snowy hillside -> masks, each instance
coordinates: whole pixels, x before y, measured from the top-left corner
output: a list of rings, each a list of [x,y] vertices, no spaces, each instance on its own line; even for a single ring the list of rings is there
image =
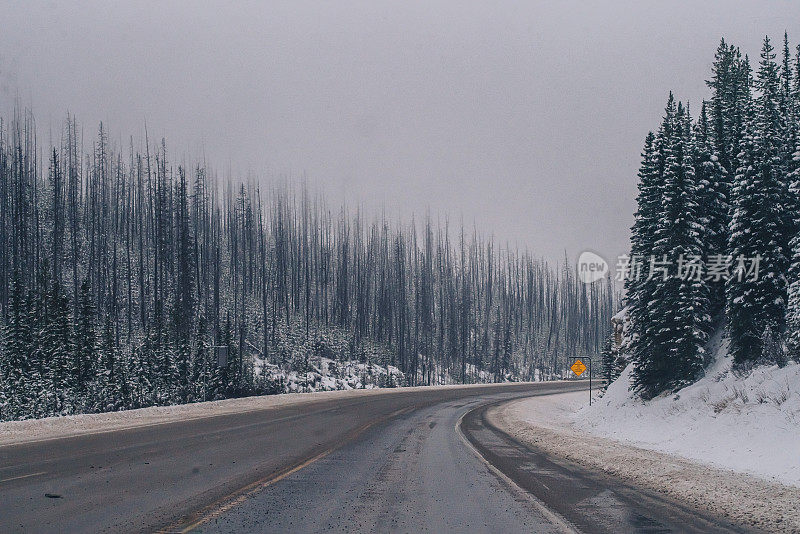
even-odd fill
[[[586,406],[574,415],[573,423],[579,429],[644,448],[678,455],[722,468],[754,474],[772,480],[800,486],[800,364],[791,363],[781,369],[777,366],[758,367],[747,373],[731,371],[732,359],[726,354],[727,340],[722,340],[716,348],[717,357],[704,378],[674,394],[661,396],[649,401],[642,401],[629,391],[631,367],[626,368],[620,377],[610,385],[604,396],[591,407]]]
[[[403,384],[406,376],[396,367],[391,365],[383,366],[373,363],[362,363],[355,361],[338,362],[328,358],[319,358],[314,361],[308,361],[308,372],[286,371],[275,365],[256,359],[256,375],[265,382],[270,384],[270,392],[275,393],[288,393],[344,390],[357,389],[370,389],[378,387],[395,387]]]

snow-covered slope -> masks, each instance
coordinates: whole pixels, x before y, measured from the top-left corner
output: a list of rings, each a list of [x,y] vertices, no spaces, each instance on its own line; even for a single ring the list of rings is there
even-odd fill
[[[800,364],[792,363],[782,368],[776,366],[760,367],[744,374],[731,371],[731,359],[726,355],[727,341],[719,338],[715,348],[716,358],[704,378],[674,394],[643,402],[629,392],[631,366],[609,387],[605,395],[590,407],[584,407],[573,416],[573,424],[579,429],[644,448],[678,455],[722,468],[749,473],[768,479],[800,487]]]
[[[310,359],[307,366],[308,371],[304,373],[284,370],[274,365],[268,364],[261,360],[256,358],[256,376],[271,385],[270,390],[274,393],[289,393],[345,390],[358,389],[369,389],[381,387],[396,387],[403,384],[405,376],[397,367],[390,365],[383,366],[375,363],[363,363],[356,361],[339,362],[325,357]]]
[[[497,406],[487,411],[487,419],[520,441],[546,453],[552,458],[562,458],[580,465],[607,473],[616,479],[650,490],[687,504],[689,508],[705,509],[715,516],[752,528],[756,532],[784,532],[792,534],[800,533],[800,518],[797,513],[797,504],[800,500],[800,487],[780,483],[758,476],[715,467],[701,461],[682,458],[678,455],[653,450],[653,445],[626,443],[574,428],[575,412],[589,403],[586,391],[548,396],[535,396]]]

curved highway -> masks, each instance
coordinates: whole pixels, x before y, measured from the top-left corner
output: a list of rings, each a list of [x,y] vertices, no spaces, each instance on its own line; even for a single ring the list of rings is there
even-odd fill
[[[524,396],[545,395],[586,388],[585,381],[398,390],[376,395],[322,400],[234,414],[0,447],[0,532],[576,532],[676,532],[739,531],[733,527],[649,494],[637,505],[637,491],[605,478],[591,478],[576,466],[560,466],[513,441],[483,420],[484,406]],[[530,481],[545,481],[546,491]]]

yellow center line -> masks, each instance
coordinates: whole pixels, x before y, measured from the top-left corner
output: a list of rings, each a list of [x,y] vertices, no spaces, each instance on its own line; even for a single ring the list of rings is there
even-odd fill
[[[251,496],[297,472],[332,453],[338,448],[353,440],[373,426],[386,421],[399,415],[413,411],[415,407],[413,406],[398,410],[387,415],[369,422],[357,428],[336,445],[281,471],[240,488],[203,509],[194,521],[188,524],[181,522],[158,532],[163,534],[170,533],[187,533],[216,518],[245,501]]]
[[[192,523],[183,527],[179,532],[183,533],[187,533],[208,522],[211,520],[220,516],[246,500],[252,495],[306,467],[331,453],[335,449],[328,449],[296,465],[273,476],[255,482],[236,491],[239,496],[222,504]]]
[[[39,472],[23,475],[7,478],[0,480],[0,483],[12,481],[27,478],[42,475],[47,473],[43,471]]]

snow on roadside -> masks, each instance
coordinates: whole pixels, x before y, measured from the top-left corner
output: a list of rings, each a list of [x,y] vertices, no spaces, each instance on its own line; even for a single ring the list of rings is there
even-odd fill
[[[760,367],[744,375],[732,372],[730,359],[722,355],[704,378],[674,394],[643,402],[628,391],[631,369],[627,368],[619,379],[610,385],[605,395],[590,407],[586,406],[575,413],[571,419],[577,429],[644,448],[677,455],[717,467],[752,474],[766,479],[800,487],[800,365]]]
[[[402,382],[405,375],[392,365],[382,366],[373,363],[339,362],[325,358],[320,358],[313,362],[309,362],[309,372],[283,371],[260,360],[256,361],[258,376],[271,382],[277,394],[175,405],[159,406],[128,410],[90,414],[81,414],[15,421],[0,422],[0,446],[11,444],[98,432],[105,432],[150,425],[257,410],[263,410],[291,404],[300,404],[335,397],[359,396],[382,387],[390,391],[393,386]]]
[[[397,367],[390,365],[382,366],[373,362],[365,363],[354,361],[348,361],[340,362],[326,357],[309,359],[306,373],[285,370],[276,365],[267,363],[257,357],[255,361],[256,375],[261,380],[272,385],[273,390],[278,393],[288,393],[328,391],[359,389],[371,389],[383,387],[395,387],[405,381],[405,375]]]
[[[701,380],[677,392],[644,402],[629,391],[631,366],[589,407],[586,393],[574,393],[528,399],[508,404],[489,414],[507,431],[522,441],[553,454],[609,473],[635,484],[658,491],[731,520],[771,532],[800,532],[800,518],[795,511],[800,498],[800,365],[795,362],[784,367],[763,366],[746,373],[733,371],[731,358],[727,354],[728,342],[719,331],[710,342],[712,363]]]
[[[83,414],[4,422],[0,423],[0,446],[25,442],[73,436],[92,433],[113,431],[130,428],[257,410],[264,410],[291,404],[301,404],[331,397],[354,396],[364,395],[376,390],[348,390],[303,394],[299,393],[259,396],[177,405],[151,407],[129,410],[91,414]]]
[[[443,385],[394,388],[352,389],[333,391],[319,391],[312,393],[291,393],[259,396],[177,405],[144,408],[124,411],[74,415],[17,421],[0,422],[0,446],[43,440],[114,431],[131,428],[252,411],[271,409],[289,405],[297,405],[331,399],[350,398],[390,394],[399,390],[408,391],[425,391],[450,388],[475,389],[497,386],[499,384],[470,384],[468,385]]]
[[[588,404],[588,395],[585,391],[548,396],[538,396],[503,404],[488,411],[487,416],[491,422],[521,442],[557,458],[564,458],[572,462],[603,471],[625,481],[669,496],[690,506],[708,510],[714,515],[763,531],[795,533],[800,531],[800,516],[795,512],[800,498],[800,488],[768,481],[759,477],[717,468],[678,456],[644,448],[577,429],[574,423],[576,411],[583,417],[587,412],[580,408]]]

